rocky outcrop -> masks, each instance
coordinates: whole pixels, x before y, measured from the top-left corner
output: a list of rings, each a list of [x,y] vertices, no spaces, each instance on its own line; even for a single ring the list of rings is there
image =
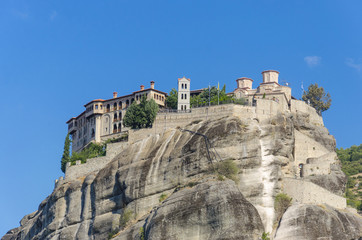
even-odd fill
[[[140,229],[144,230],[145,239],[214,239],[259,239],[264,230],[263,224],[257,211],[243,196],[232,180],[222,182],[213,180],[198,185],[192,188],[188,187],[173,194],[158,207],[152,210],[148,217],[140,223],[117,236],[115,239],[139,239]]]
[[[361,235],[362,223],[360,216],[344,211],[334,209],[330,207],[324,206],[296,204],[292,206],[286,211],[281,220],[280,225],[276,234],[275,240],[285,240],[324,239],[336,240],[345,239],[360,239]]]
[[[292,222],[287,221],[293,212],[308,208],[308,215],[303,215],[306,220],[313,216],[317,218],[322,213],[326,215],[326,220],[337,221],[343,216],[350,222],[344,228],[354,229],[354,235],[342,235],[355,237],[361,229],[361,219],[332,208],[328,211],[314,205],[303,205],[296,203],[284,215],[278,229],[274,209],[275,195],[283,191],[283,178],[299,178],[299,169],[295,158],[296,132],[305,139],[311,139],[312,143],[324,147],[321,152],[334,151],[334,139],[323,126],[317,126],[307,122],[304,115],[285,113],[262,120],[255,118],[241,119],[237,117],[224,117],[216,120],[196,121],[180,128],[171,128],[161,133],[147,135],[141,140],[130,143],[128,147],[119,152],[105,167],[74,179],[66,179],[57,185],[52,194],[40,204],[38,211],[23,218],[20,228],[12,230],[2,239],[106,239],[111,236],[117,239],[155,239],[258,239],[263,232],[276,232],[277,237],[287,236],[294,239]],[[322,174],[305,177],[328,190],[342,195],[343,174],[338,167],[331,168],[331,174]],[[223,181],[212,172],[214,164],[229,159],[239,167],[237,183],[229,180]],[[301,226],[297,223],[294,227],[299,235],[299,228],[309,228],[308,223]],[[338,166],[338,160],[332,159],[330,164]],[[327,215],[332,211],[337,218]]]

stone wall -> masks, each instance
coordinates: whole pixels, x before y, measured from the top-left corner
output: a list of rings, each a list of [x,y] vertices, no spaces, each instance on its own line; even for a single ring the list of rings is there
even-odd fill
[[[327,204],[333,207],[337,208],[342,209],[346,208],[346,199],[331,192],[311,182],[306,181],[297,179],[287,178],[283,178],[283,192],[293,198],[293,202],[308,204]]]
[[[330,152],[322,145],[306,135],[301,132],[297,130],[294,131],[295,137],[295,154],[294,152],[296,166],[297,165],[301,163],[306,165],[306,160],[309,158],[317,158],[326,154]]]
[[[86,175],[92,172],[98,171],[106,166],[115,155],[119,153],[128,146],[128,142],[120,142],[116,143],[111,143],[107,144],[106,155],[106,156],[88,159],[86,163],[81,164],[80,161],[77,161],[76,165],[72,165],[68,164],[66,168],[65,175],[65,180],[75,179],[82,176]]]
[[[219,119],[224,117],[235,116],[241,118],[252,118],[256,117],[256,109],[255,107],[232,104],[224,104],[226,105],[210,106],[211,107],[192,108],[190,112],[178,113],[174,112],[168,113],[158,113],[158,114],[152,128],[148,129],[129,130],[129,143],[133,143],[143,139],[151,134],[162,134],[166,129],[170,128],[185,127],[193,122],[207,120],[212,120]]]

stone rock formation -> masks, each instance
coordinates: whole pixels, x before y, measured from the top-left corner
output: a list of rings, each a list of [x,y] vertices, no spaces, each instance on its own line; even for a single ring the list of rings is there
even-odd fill
[[[230,117],[224,117],[192,122],[180,128],[170,128],[161,133],[149,134],[142,139],[131,143],[121,151],[103,168],[73,179],[69,178],[56,185],[55,189],[40,205],[37,211],[24,217],[21,221],[19,227],[9,231],[2,239],[105,239],[110,238],[123,239],[260,239],[264,231],[269,233],[274,239],[357,239],[362,236],[362,220],[359,215],[351,213],[341,207],[341,201],[346,182],[345,175],[341,172],[338,159],[334,158],[335,140],[324,127],[310,123],[307,115],[303,113],[280,113],[265,119]],[[284,214],[279,222],[274,209],[274,199],[279,192],[293,193],[292,189],[287,189],[289,179],[305,182],[317,189],[323,189],[325,195],[318,197],[318,190],[311,195],[307,192],[293,196],[293,203]],[[230,159],[238,168],[238,175],[235,181],[227,180],[213,172],[216,162],[222,162]],[[302,140],[316,146],[315,152],[320,151],[321,155],[311,154],[304,164],[306,173],[302,176],[296,159],[300,152],[297,148]],[[322,202],[330,198],[330,202]]]

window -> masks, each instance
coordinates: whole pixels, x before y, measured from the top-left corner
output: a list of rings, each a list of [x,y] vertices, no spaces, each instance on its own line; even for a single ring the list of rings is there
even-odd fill
[[[187,94],[185,94],[185,99],[187,99]]]
[[[181,99],[183,99],[183,94],[181,94]]]
[[[117,105],[116,101],[113,105],[113,109],[114,111],[117,110]]]
[[[98,105],[95,105],[95,109],[98,109]]]
[[[117,114],[118,113],[115,113],[114,116],[114,122],[117,121],[117,117],[118,119]]]
[[[116,133],[117,131],[117,126],[118,125],[114,124],[113,133]]]
[[[122,112],[119,112],[119,121],[121,121],[122,117]]]
[[[182,83],[181,88],[184,89],[184,84],[183,85]]]
[[[118,132],[121,132],[122,124],[120,122],[118,125]]]
[[[110,110],[110,104],[107,104],[107,112],[111,111]]]
[[[119,109],[122,109],[122,101],[120,101],[119,104]]]
[[[183,85],[185,86],[185,89],[187,89],[187,84]]]

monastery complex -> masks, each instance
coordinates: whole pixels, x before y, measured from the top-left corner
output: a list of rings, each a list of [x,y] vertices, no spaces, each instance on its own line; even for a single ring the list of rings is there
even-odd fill
[[[155,82],[151,80],[149,88],[145,89],[145,85],[141,85],[139,90],[127,95],[118,97],[117,92],[113,92],[113,98],[105,100],[101,99],[93,100],[84,105],[85,111],[67,121],[69,134],[72,136],[72,151],[76,152],[80,151],[91,142],[101,142],[105,140],[121,136],[123,132],[130,130],[123,126],[123,118],[129,106],[135,101],[139,103],[142,96],[146,96],[148,100],[153,99],[159,106],[161,110],[167,108],[166,103],[167,93],[155,89]],[[278,80],[279,72],[274,70],[262,71],[263,81],[257,88],[253,89],[253,80],[245,77],[237,79],[237,88],[232,92],[227,94],[239,99],[246,99],[246,105],[255,107],[257,99],[267,99],[278,103],[278,107],[281,112],[290,109],[291,97],[291,87],[280,85]],[[190,103],[190,96],[200,94],[202,90],[190,91],[191,79],[183,77],[178,79],[178,113],[191,112]]]

